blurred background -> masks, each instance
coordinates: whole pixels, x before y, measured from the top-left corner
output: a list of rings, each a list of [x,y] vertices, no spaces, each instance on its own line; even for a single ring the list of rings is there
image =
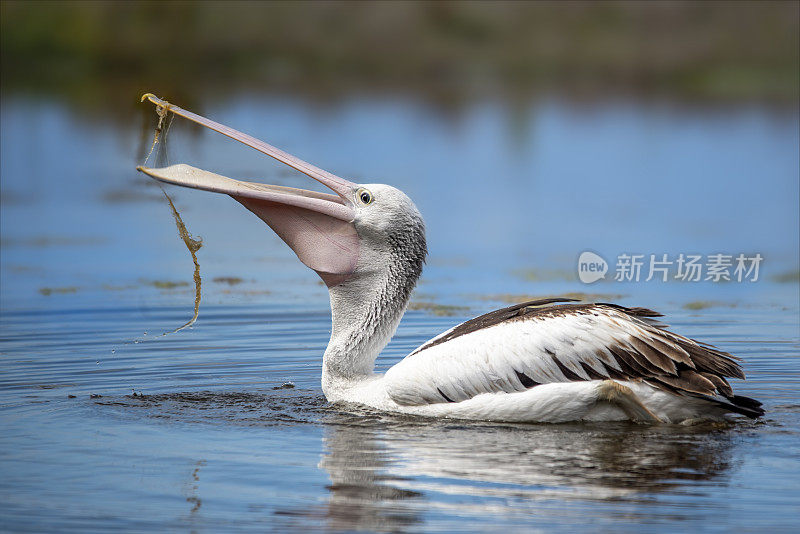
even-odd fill
[[[321,102],[360,95],[402,96],[428,102],[447,113],[483,97],[494,97],[511,106],[529,106],[532,98],[548,95],[578,99],[662,97],[706,105],[751,102],[796,106],[798,95],[798,7],[796,2],[270,2],[5,2],[2,7],[2,88],[5,96],[21,94],[56,100],[87,115],[122,121],[131,118],[138,94],[149,88],[188,107],[202,106],[206,99],[235,98],[243,92],[299,95]]]
[[[663,525],[663,530],[791,530],[797,523],[800,354],[800,2],[771,2],[35,2],[1,1],[0,8],[0,524],[9,530],[74,531],[248,530],[441,531],[599,528],[641,532],[641,525]],[[190,319],[195,296],[192,261],[159,186],[134,170],[148,156],[157,119],[153,105],[139,103],[146,91],[254,136],[347,179],[398,186],[413,199],[426,219],[430,256],[409,312],[376,366],[382,371],[425,340],[469,317],[521,300],[557,295],[657,309],[677,331],[742,356],[749,380],[735,384],[738,393],[763,400],[769,416],[762,422],[698,428],[424,425],[364,413],[354,418],[326,408],[320,388],[320,358],[330,333],[327,289],[264,224],[227,196],[166,187],[191,233],[204,239],[198,254],[203,296],[195,327],[162,337]],[[149,164],[186,163],[238,179],[312,188],[311,180],[229,139],[176,118]],[[758,281],[663,281],[614,282],[614,261],[622,254],[762,255]],[[588,249],[604,257],[611,269],[606,279],[587,286],[576,278],[577,256]]]
[[[750,99],[795,104],[798,96],[798,5],[794,2],[226,2],[5,2],[2,9],[3,89],[57,95],[88,106],[101,99],[118,111],[145,87],[157,84],[160,92],[177,100],[200,99],[209,92],[221,97],[245,90],[300,93],[320,98],[375,92],[434,99],[452,107],[464,100],[487,95],[523,100],[547,92],[577,96],[666,96],[690,100]]]

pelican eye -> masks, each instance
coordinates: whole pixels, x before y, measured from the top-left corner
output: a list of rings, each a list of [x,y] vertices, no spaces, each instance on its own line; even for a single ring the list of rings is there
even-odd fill
[[[373,197],[370,191],[364,188],[360,188],[356,193],[356,195],[362,204],[367,205],[371,204],[373,201]]]

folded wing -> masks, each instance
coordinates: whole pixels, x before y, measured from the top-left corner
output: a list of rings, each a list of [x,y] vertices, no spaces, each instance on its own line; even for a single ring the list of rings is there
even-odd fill
[[[753,417],[764,412],[744,397],[734,396],[726,377],[745,378],[736,358],[713,347],[670,332],[653,318],[661,315],[645,308],[628,308],[611,304],[570,304],[543,306],[557,302],[569,302],[569,299],[546,299],[523,303],[486,314],[461,324],[424,344],[387,372],[386,381],[389,395],[397,404],[414,405],[463,401],[484,393],[509,393],[523,391],[546,383],[614,379],[628,381],[642,381],[679,395],[692,395],[728,405],[731,410]]]

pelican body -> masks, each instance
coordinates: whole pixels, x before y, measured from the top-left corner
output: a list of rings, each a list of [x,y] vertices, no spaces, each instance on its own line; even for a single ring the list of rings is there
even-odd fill
[[[531,301],[492,312],[460,324],[423,344],[381,376],[373,371],[376,358],[395,333],[423,268],[427,253],[424,220],[413,202],[400,190],[384,184],[356,184],[327,172],[252,137],[148,95],[143,96],[160,107],[244,143],[296,169],[328,187],[333,194],[235,180],[183,164],[139,170],[162,182],[230,195],[272,228],[294,251],[302,263],[317,272],[329,289],[332,318],[331,338],[322,360],[322,390],[330,403],[354,403],[380,410],[431,417],[518,422],[546,422],[631,420],[645,422],[677,423],[720,418],[732,412],[755,418],[765,413],[758,401],[734,394],[726,378],[745,378],[737,358],[715,348],[671,332],[654,318],[660,315],[650,310],[603,303],[587,304],[560,298]]]

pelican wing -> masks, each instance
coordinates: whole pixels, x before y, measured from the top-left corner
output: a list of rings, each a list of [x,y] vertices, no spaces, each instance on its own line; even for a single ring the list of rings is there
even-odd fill
[[[612,304],[572,304],[541,306],[568,299],[547,299],[528,302],[492,312],[461,324],[422,345],[385,374],[389,396],[398,404],[413,405],[463,401],[484,393],[509,393],[523,391],[546,383],[614,379],[628,381],[644,381],[656,387],[682,395],[692,395],[736,406],[733,411],[760,411],[759,406],[741,407],[744,397],[734,396],[725,377],[745,378],[736,358],[713,347],[670,332],[653,318],[661,315],[645,308],[628,308]]]

